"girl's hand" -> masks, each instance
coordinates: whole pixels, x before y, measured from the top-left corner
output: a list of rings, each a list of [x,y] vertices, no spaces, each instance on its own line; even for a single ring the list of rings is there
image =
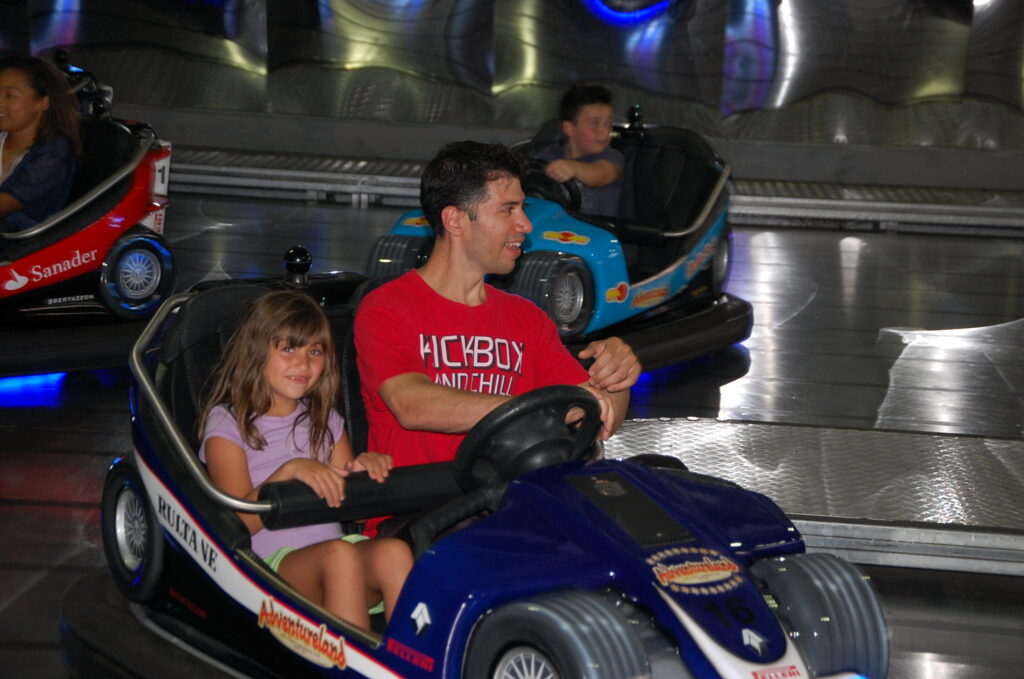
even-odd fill
[[[393,466],[393,461],[390,455],[373,452],[364,452],[359,455],[352,461],[346,465],[346,470],[354,472],[366,471],[372,479],[380,483],[384,482]]]
[[[339,507],[344,499],[344,479],[349,472],[311,459],[294,459],[285,463],[272,476],[272,480],[278,481],[295,479],[301,481],[313,489],[317,496],[323,498],[330,507]]]

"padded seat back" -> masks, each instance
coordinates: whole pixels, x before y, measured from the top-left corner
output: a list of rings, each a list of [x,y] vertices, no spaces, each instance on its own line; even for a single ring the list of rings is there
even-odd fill
[[[199,441],[196,430],[196,420],[211,386],[210,380],[226,345],[246,309],[258,297],[268,292],[268,288],[256,285],[225,285],[207,289],[197,293],[186,301],[178,311],[175,324],[164,341],[159,352],[159,361],[166,366],[166,373],[160,377],[158,386],[163,400],[170,410],[173,419],[194,450],[198,450]]]
[[[616,146],[625,156],[623,187],[620,203],[620,218],[664,231],[682,229],[698,212],[714,186],[717,176],[713,169],[715,161],[714,151],[701,135],[689,129],[670,127],[648,128],[642,138],[617,140]]]
[[[83,116],[80,121],[83,152],[79,162],[74,183],[68,200],[69,204],[86,193],[128,161],[136,150],[137,145],[133,135],[124,125],[110,118]]]
[[[367,450],[368,434],[368,425],[366,411],[361,392],[361,383],[358,371],[353,322],[344,335],[335,334],[336,341],[339,345],[341,354],[339,362],[341,370],[343,409],[351,446],[355,455]],[[398,277],[398,275],[389,275],[365,280],[353,294],[351,302],[352,309],[357,309],[359,303],[365,296],[378,287]]]
[[[194,450],[198,450],[199,441],[196,430],[196,421],[212,386],[212,376],[231,336],[244,314],[254,300],[273,289],[260,284],[220,285],[198,292],[179,308],[176,322],[161,346],[158,360],[167,367],[159,386],[162,398],[169,408],[173,419]],[[328,322],[335,341],[338,368],[343,365],[344,342],[351,334],[353,315],[351,308],[344,306],[327,309]],[[356,376],[354,407],[358,408],[350,414],[348,404],[352,399],[347,398],[344,404],[337,404],[340,412],[362,432],[362,451],[365,450],[366,422]],[[353,436],[351,425],[347,424],[351,440]],[[340,397],[345,398],[348,394],[344,388]]]

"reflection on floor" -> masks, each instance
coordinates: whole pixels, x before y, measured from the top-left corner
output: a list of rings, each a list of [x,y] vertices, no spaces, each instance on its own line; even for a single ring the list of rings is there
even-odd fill
[[[829,231],[735,229],[731,292],[754,303],[755,328],[749,341],[712,356],[648,373],[634,392],[630,417],[715,417],[732,420],[1021,438],[1024,434],[1024,241]],[[5,547],[0,566],[0,662],[5,677],[64,677],[57,651],[57,621],[61,597],[71,583],[104,563],[98,539],[98,506],[105,470],[112,457],[129,451],[125,369],[66,375],[49,382],[0,382],[0,541]],[[176,196],[168,216],[168,234],[181,267],[179,288],[206,278],[280,274],[280,254],[300,242],[315,254],[314,270],[360,270],[373,241],[390,227],[398,212]],[[968,582],[949,597],[950,618],[971,621],[972,634],[981,636],[977,652],[958,647],[943,665],[944,676],[1014,677],[1024,658],[1007,639],[1024,637],[1024,615],[992,602],[994,587],[976,587]],[[928,655],[929,623],[896,587],[892,611],[915,630],[906,640],[902,652]],[[928,676],[906,658],[894,665],[894,677]],[[1004,649],[986,670],[979,659],[993,643]],[[1006,578],[1000,588],[1014,588],[1011,600],[1020,602],[1020,582]],[[947,627],[938,639],[957,635]]]

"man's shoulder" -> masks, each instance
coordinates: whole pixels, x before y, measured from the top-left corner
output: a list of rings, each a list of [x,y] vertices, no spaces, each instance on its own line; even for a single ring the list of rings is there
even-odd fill
[[[494,287],[488,284],[488,297],[493,296],[494,303],[497,308],[502,310],[503,315],[515,317],[520,326],[539,329],[546,325],[554,327],[554,323],[546,313],[535,303],[523,297]]]
[[[419,288],[417,281],[418,276],[414,269],[386,281],[378,284],[359,301],[359,309],[382,305],[386,306],[401,302],[407,299],[408,295]]]

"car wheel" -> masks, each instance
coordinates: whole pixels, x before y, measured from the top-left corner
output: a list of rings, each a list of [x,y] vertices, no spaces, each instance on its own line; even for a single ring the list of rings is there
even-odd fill
[[[164,541],[155,513],[148,501],[142,485],[137,475],[127,462],[119,459],[111,468],[107,475],[102,496],[101,517],[103,546],[109,569],[118,588],[130,600],[137,603],[145,603],[153,599],[159,588],[162,574]]]
[[[710,263],[703,273],[707,285],[713,298],[717,300],[724,294],[726,284],[728,280],[731,267],[732,242],[730,229],[726,228],[718,240]]]
[[[579,257],[548,251],[534,251],[521,256],[508,291],[523,296],[537,304],[555,323],[563,340],[571,340],[580,336],[590,323],[594,310],[594,300],[592,276],[584,261]]]
[[[848,671],[857,673],[869,679],[884,679],[889,665],[889,643],[885,619],[875,591],[864,575],[850,563],[831,555],[815,553],[757,561],[751,569],[777,604],[776,614],[793,633],[815,675],[822,676]]]
[[[172,255],[161,239],[154,235],[136,235],[121,240],[110,250],[102,266],[100,276],[100,296],[105,305],[118,317],[128,320],[136,320],[150,315],[173,290],[175,274]]]
[[[411,269],[420,267],[427,261],[433,246],[433,238],[424,237],[386,235],[377,240],[367,261],[367,277],[371,279],[386,276],[401,274]]]
[[[584,591],[569,591],[555,593],[505,605],[483,618],[471,637],[463,675],[469,677],[486,677],[492,679],[530,678],[535,679],[615,679],[649,675],[650,669],[644,647],[638,635],[610,601],[595,593]]]

